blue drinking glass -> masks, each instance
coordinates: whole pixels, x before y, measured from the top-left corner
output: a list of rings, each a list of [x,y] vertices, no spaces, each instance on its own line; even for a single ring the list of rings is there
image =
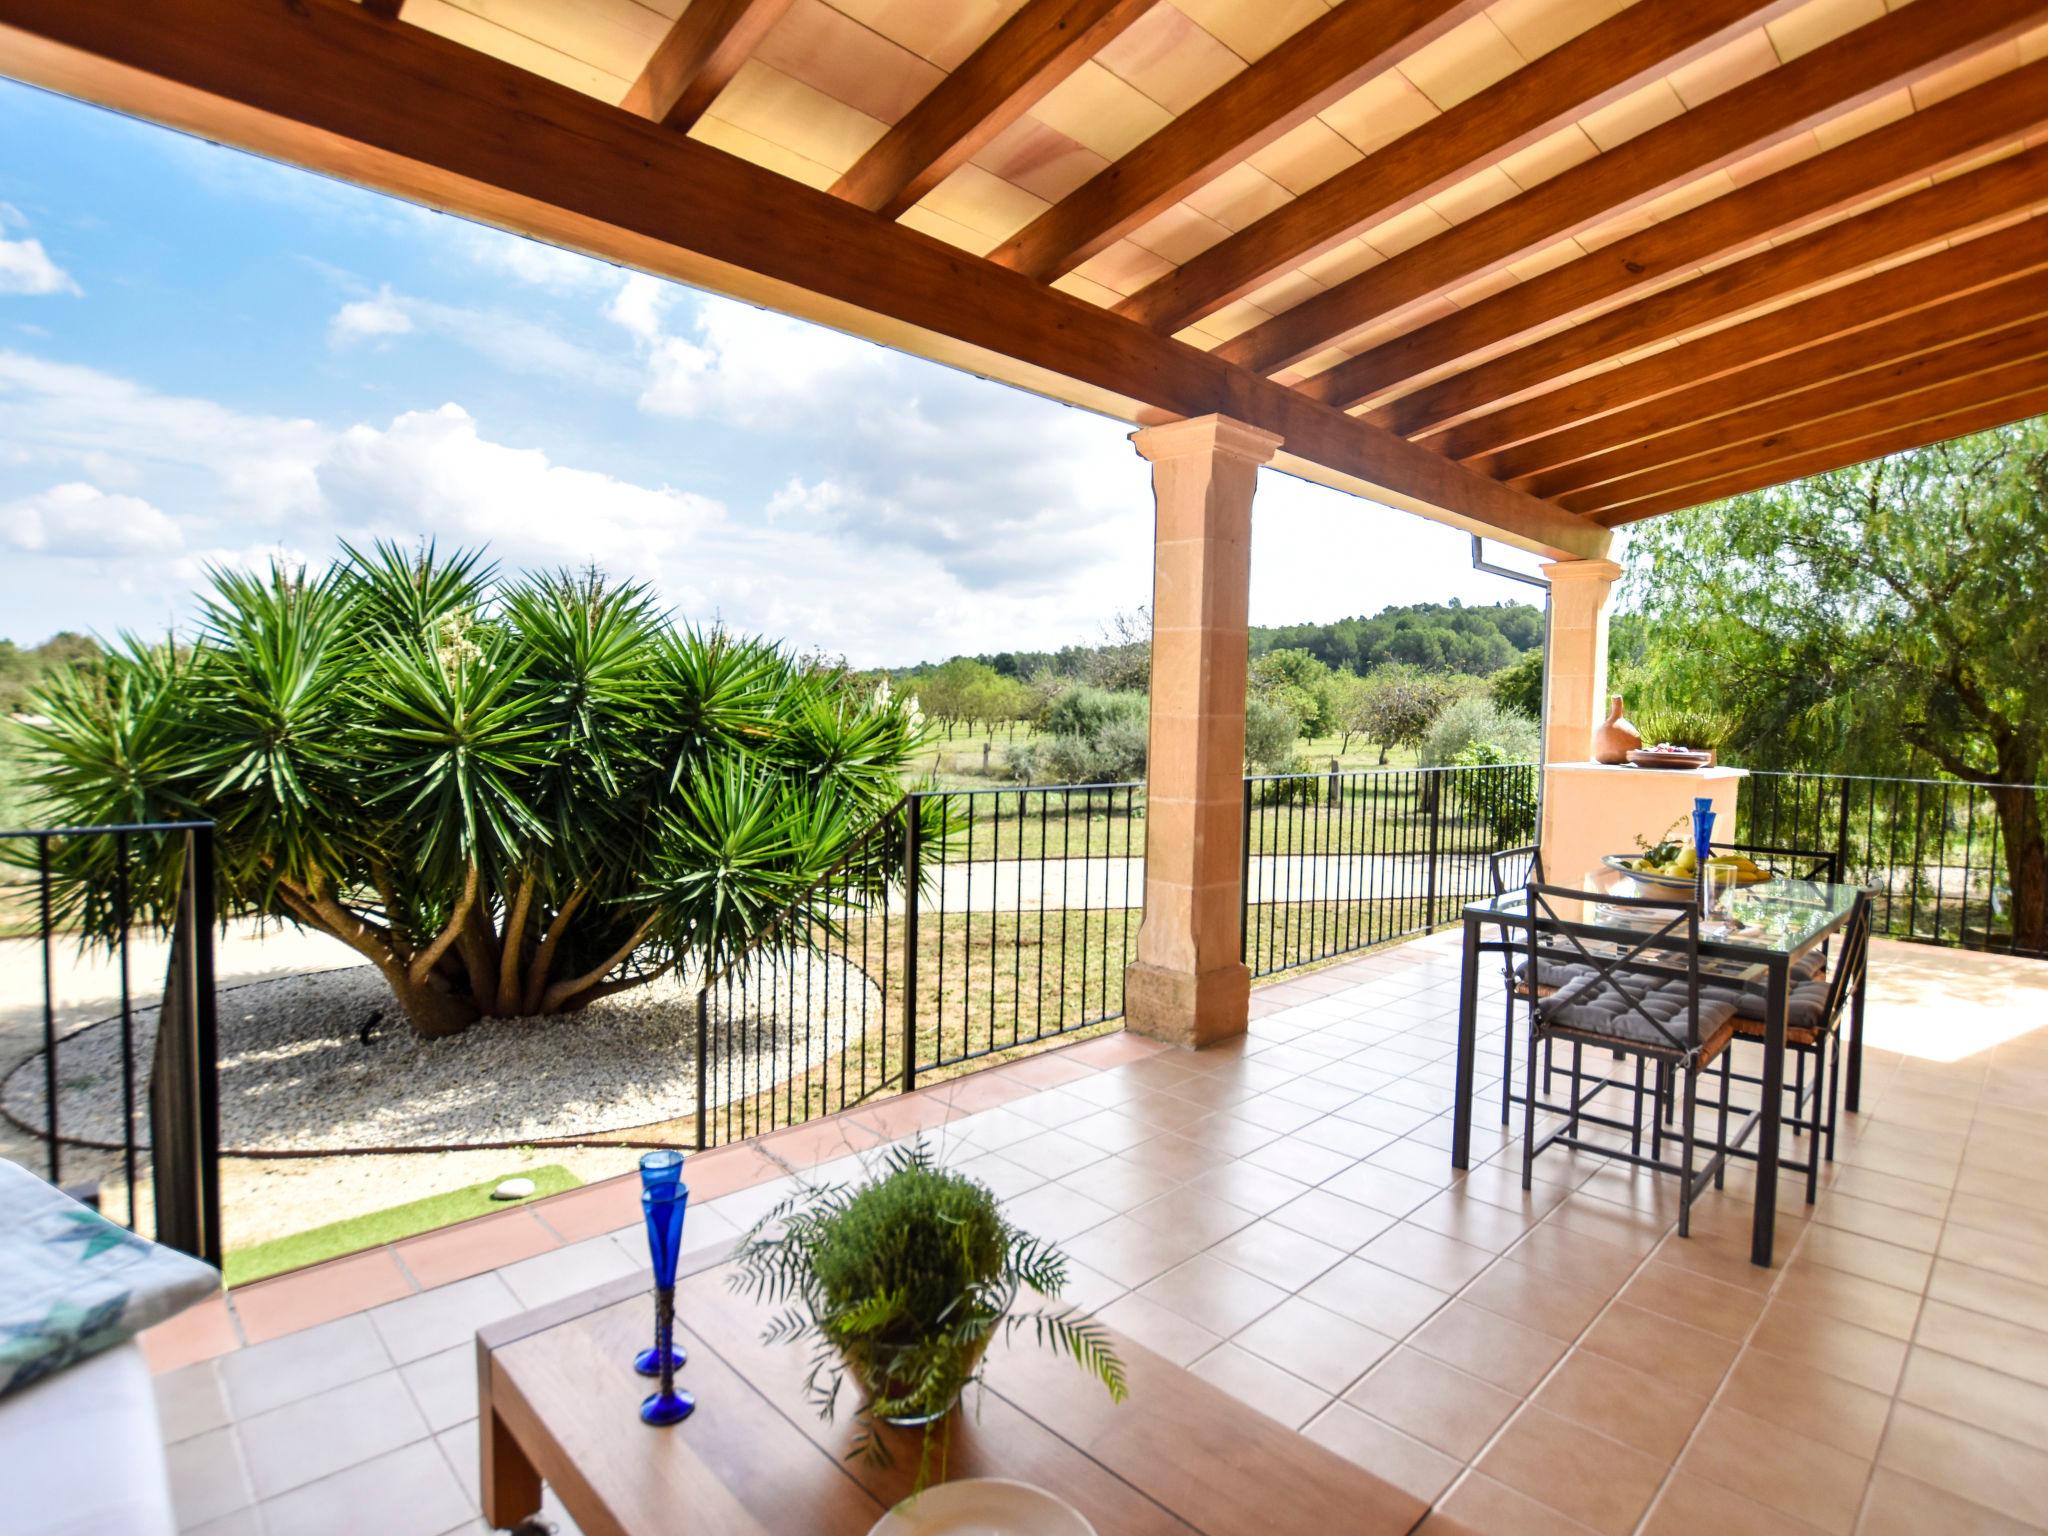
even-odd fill
[[[1692,817],[1695,851],[1699,862],[1703,864],[1711,855],[1711,835],[1716,816],[1711,797],[1697,797],[1694,802]]]
[[[642,1200],[655,1279],[656,1327],[653,1355],[659,1380],[658,1389],[644,1400],[639,1411],[642,1422],[659,1426],[677,1423],[694,1412],[694,1397],[675,1388],[674,1376],[679,1354],[673,1343],[676,1272],[688,1196],[687,1187],[679,1184],[643,1190]]]
[[[643,1192],[672,1191],[679,1187],[684,1164],[684,1153],[669,1149],[646,1152],[638,1161]],[[662,1362],[658,1344],[638,1352],[633,1367],[642,1376],[653,1378],[661,1374]],[[687,1363],[687,1351],[671,1344],[671,1369],[680,1369]],[[652,1220],[650,1216],[650,1236],[652,1240]],[[682,1219],[678,1215],[678,1234]],[[674,1260],[670,1260],[672,1274]]]

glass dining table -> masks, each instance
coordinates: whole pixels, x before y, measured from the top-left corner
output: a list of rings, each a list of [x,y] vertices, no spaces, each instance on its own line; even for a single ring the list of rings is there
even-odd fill
[[[1722,911],[1701,923],[1699,950],[1702,960],[1740,968],[1757,977],[1766,997],[1761,1105],[1776,1107],[1783,1103],[1787,1004],[1794,964],[1848,924],[1861,889],[1853,885],[1780,878],[1727,894]],[[1527,893],[1517,889],[1465,905],[1457,1039],[1452,1164],[1459,1170],[1468,1168],[1477,1066],[1477,1007],[1483,957],[1526,944],[1529,925]],[[1759,1115],[1752,1262],[1767,1268],[1772,1262],[1782,1114]],[[1851,980],[1844,1100],[1852,1114],[1859,1108],[1867,964]],[[1603,870],[1583,878],[1588,908],[1582,919],[1596,930],[1604,924],[1600,898],[1611,895],[1672,895],[1670,887],[1647,885],[1618,870]],[[1640,941],[1641,930],[1613,921],[1610,940],[1625,947]]]

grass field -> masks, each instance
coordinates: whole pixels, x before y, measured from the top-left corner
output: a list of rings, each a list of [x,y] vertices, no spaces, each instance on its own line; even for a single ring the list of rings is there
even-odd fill
[[[509,1203],[490,1199],[501,1178],[492,1178],[466,1187],[257,1244],[227,1250],[223,1277],[231,1287],[430,1231],[504,1207]],[[519,1176],[535,1180],[535,1198],[578,1187],[582,1181],[560,1165],[551,1164],[520,1171]]]

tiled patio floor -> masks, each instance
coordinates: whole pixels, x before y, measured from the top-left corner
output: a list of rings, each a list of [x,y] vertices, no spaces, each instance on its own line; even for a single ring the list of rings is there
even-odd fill
[[[1697,1206],[1690,1240],[1672,1234],[1671,1183],[1555,1149],[1539,1160],[1533,1196],[1519,1190],[1519,1147],[1498,1126],[1499,995],[1486,1001],[1473,1172],[1455,1178],[1448,1157],[1457,956],[1439,937],[1259,990],[1249,1039],[1192,1056],[1112,1035],[691,1162],[690,1248],[721,1248],[786,1189],[783,1163],[808,1168],[922,1129],[1006,1199],[1015,1222],[1062,1241],[1077,1264],[1073,1294],[1111,1324],[1484,1532],[2004,1532],[2048,1529],[2048,965],[1877,944],[1863,1113],[1849,1120],[1816,1207],[1790,1179],[1782,1191],[1778,1268],[1749,1266],[1747,1177]],[[423,1536],[483,1529],[475,1513],[474,1330],[484,1322],[645,1266],[631,1181],[618,1181],[237,1292],[150,1335],[181,1518],[195,1532]]]

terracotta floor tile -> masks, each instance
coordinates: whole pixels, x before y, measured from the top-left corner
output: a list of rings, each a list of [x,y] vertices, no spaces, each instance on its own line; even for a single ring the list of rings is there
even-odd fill
[[[1087,1195],[1094,1200],[1118,1210],[1131,1210],[1181,1186],[1176,1178],[1120,1158],[1111,1158],[1092,1164],[1057,1182]]]
[[[1991,1233],[2005,1233],[2033,1244],[2048,1244],[2048,1210],[1959,1191],[1953,1199],[1948,1215],[1948,1221]]]
[[[1539,1219],[1569,1195],[1571,1190],[1557,1184],[1534,1182],[1527,1193],[1520,1188],[1519,1172],[1491,1163],[1472,1167],[1457,1188],[1467,1197],[1492,1204],[1522,1215],[1532,1223]]]
[[[1313,1189],[1272,1211],[1267,1219],[1347,1251],[1355,1250],[1392,1225],[1399,1218],[1321,1189]]]
[[[2031,1242],[2010,1233],[1988,1232],[1967,1226],[1950,1225],[1944,1229],[1939,1251],[1942,1257],[2019,1279],[2037,1281],[2048,1274],[2048,1244]]]
[[[1600,1353],[1686,1392],[1711,1397],[1739,1349],[1733,1341],[1618,1301],[1590,1329],[1579,1347]]]
[[[1875,1469],[1856,1536],[1975,1536],[2033,1536],[2040,1528],[2010,1519],[1984,1506],[1880,1465]]]
[[[1495,1255],[1404,1220],[1360,1248],[1358,1257],[1452,1294],[1491,1265]]]
[[[1751,1230],[1746,1222],[1734,1233],[1699,1232],[1682,1239],[1673,1232],[1655,1251],[1654,1258],[1739,1288],[1763,1292],[1770,1290],[1788,1255],[1785,1247],[1774,1248],[1774,1269],[1762,1269],[1751,1262]]]
[[[1132,1291],[1108,1305],[1097,1314],[1101,1322],[1175,1364],[1185,1367],[1220,1344],[1220,1336],[1153,1299]]]
[[[1816,1528],[1732,1491],[1683,1471],[1673,1474],[1641,1528],[1641,1536],[1810,1536]]]
[[[1170,1308],[1220,1336],[1228,1338],[1286,1299],[1288,1292],[1204,1252],[1171,1269],[1140,1288],[1138,1294]]]
[[[1439,1505],[1440,1521],[1434,1516],[1418,1529],[1419,1536],[1477,1536],[1583,1536],[1591,1529],[1501,1483],[1477,1473],[1468,1473]]]
[[[2048,1386],[2048,1334],[2001,1318],[1930,1299],[1923,1307],[1914,1343],[2010,1374],[2041,1386]]]
[[[1354,1165],[1326,1181],[1321,1187],[1329,1192],[1395,1216],[1403,1216],[1435,1197],[1443,1187],[1439,1184],[1426,1182],[1395,1170],[1366,1161]]]
[[[1207,1245],[1200,1239],[1184,1231],[1149,1227],[1124,1214],[1093,1228],[1063,1245],[1068,1255],[1129,1288],[1140,1286],[1194,1255]]]
[[[1719,1403],[1707,1414],[1681,1462],[1681,1469],[1820,1528],[1846,1536],[1853,1530],[1871,1463]]]
[[[1293,1229],[1269,1217],[1242,1228],[1208,1249],[1209,1254],[1287,1291],[1299,1290],[1345,1258],[1344,1250]]]
[[[1459,1293],[1460,1299],[1561,1340],[1574,1340],[1587,1328],[1610,1299],[1606,1294],[1533,1270],[1509,1257],[1492,1266]]]
[[[1920,1183],[1865,1169],[1839,1165],[1832,1189],[1836,1192],[1870,1202],[1892,1206],[1919,1216],[1938,1218],[1944,1214],[1951,1198],[1951,1191],[1941,1186]]]
[[[1190,1366],[1192,1373],[1208,1381],[1254,1409],[1296,1430],[1329,1405],[1332,1397],[1322,1389],[1233,1344],[1224,1343]]]
[[[1928,1284],[1928,1297],[2010,1320],[2043,1331],[2048,1331],[2048,1274],[2033,1280],[2015,1278],[1938,1258]]]
[[[1675,1459],[1709,1404],[1707,1398],[1683,1390],[1598,1353],[1579,1349],[1567,1355],[1532,1400],[1535,1406],[1599,1432],[1667,1463]]]
[[[1545,1222],[1532,1229],[1508,1254],[1514,1261],[1579,1285],[1611,1295],[1625,1283],[1641,1262],[1640,1256],[1607,1243]]]
[[[1752,1347],[1832,1375],[1874,1391],[1890,1394],[1894,1390],[1905,1359],[1906,1345],[1897,1339],[1826,1314],[1774,1300],[1765,1312],[1751,1340]]]
[[[236,1288],[231,1299],[244,1336],[251,1345],[358,1312],[412,1293],[413,1285],[386,1248],[380,1248]]]
[[[1559,1226],[1580,1236],[1598,1239],[1641,1260],[1658,1244],[1672,1223],[1661,1216],[1624,1209],[1579,1191],[1563,1202],[1545,1218],[1545,1224]]]
[[[1346,1390],[1392,1347],[1394,1341],[1388,1336],[1351,1321],[1297,1296],[1284,1301],[1238,1333],[1233,1343],[1333,1394]]]
[[[1534,1224],[1536,1218],[1512,1211],[1473,1196],[1460,1185],[1443,1193],[1408,1215],[1407,1221],[1491,1254],[1506,1252]]]
[[[1308,1186],[1295,1179],[1239,1161],[1231,1161],[1188,1180],[1188,1186],[1208,1196],[1235,1206],[1255,1217],[1263,1216],[1305,1193]]]
[[[1469,1462],[1520,1403],[1518,1398],[1406,1346],[1393,1350],[1345,1395],[1344,1401],[1461,1462]]]
[[[1222,1241],[1252,1223],[1255,1216],[1242,1208],[1217,1199],[1191,1185],[1180,1185],[1154,1199],[1135,1206],[1128,1213],[1132,1220],[1151,1228],[1183,1234],[1205,1246]]]
[[[1243,1162],[1280,1174],[1309,1186],[1317,1185],[1356,1162],[1353,1156],[1290,1136],[1282,1137],[1244,1155]]]
[[[1572,1422],[1531,1407],[1518,1414],[1476,1464],[1479,1471],[1588,1526],[1614,1536],[1632,1532],[1664,1479],[1667,1462],[1648,1456]]]
[[[1453,1301],[1415,1331],[1407,1341],[1418,1350],[1516,1395],[1527,1396],[1565,1351],[1564,1342],[1462,1301]]]
[[[1888,1205],[1861,1200],[1838,1191],[1826,1191],[1813,1209],[1813,1219],[1820,1224],[1927,1253],[1934,1252],[1942,1231],[1942,1219],[1914,1214]]]
[[[1774,1296],[1777,1300],[1836,1317],[1900,1339],[1910,1339],[1922,1304],[1920,1295],[1816,1263],[1796,1259],[1787,1268]]]
[[[1302,1433],[1427,1504],[1435,1500],[1463,1468],[1460,1463],[1340,1402],[1335,1404],[1309,1423]]]
[[[2048,1452],[2048,1387],[1926,1348],[1910,1350],[1898,1394],[1901,1400]]]
[[[1865,1461],[1874,1459],[1891,1405],[1890,1396],[1753,1348],[1740,1356],[1722,1388],[1719,1402],[1806,1435]]]
[[[1879,1458],[1880,1464],[2035,1527],[2048,1527],[2048,1454],[1903,1402],[1896,1405]]]
[[[1659,1259],[1645,1266],[1621,1291],[1620,1300],[1729,1339],[1739,1340],[1746,1337],[1767,1304],[1767,1297],[1760,1292],[1733,1286]]]
[[[526,1207],[565,1243],[572,1243],[628,1226],[641,1219],[639,1176],[631,1174],[606,1180],[533,1203]],[[691,1178],[693,1207],[700,1201]]]
[[[161,1374],[219,1356],[240,1347],[241,1341],[224,1296],[202,1302],[137,1336],[152,1373]]]
[[[560,1246],[559,1239],[525,1210],[504,1215],[483,1217],[393,1245],[393,1251],[422,1289],[429,1289],[482,1273]]]
[[[1447,1293],[1358,1257],[1338,1263],[1301,1290],[1304,1297],[1344,1317],[1394,1337],[1406,1335],[1451,1299]]]

